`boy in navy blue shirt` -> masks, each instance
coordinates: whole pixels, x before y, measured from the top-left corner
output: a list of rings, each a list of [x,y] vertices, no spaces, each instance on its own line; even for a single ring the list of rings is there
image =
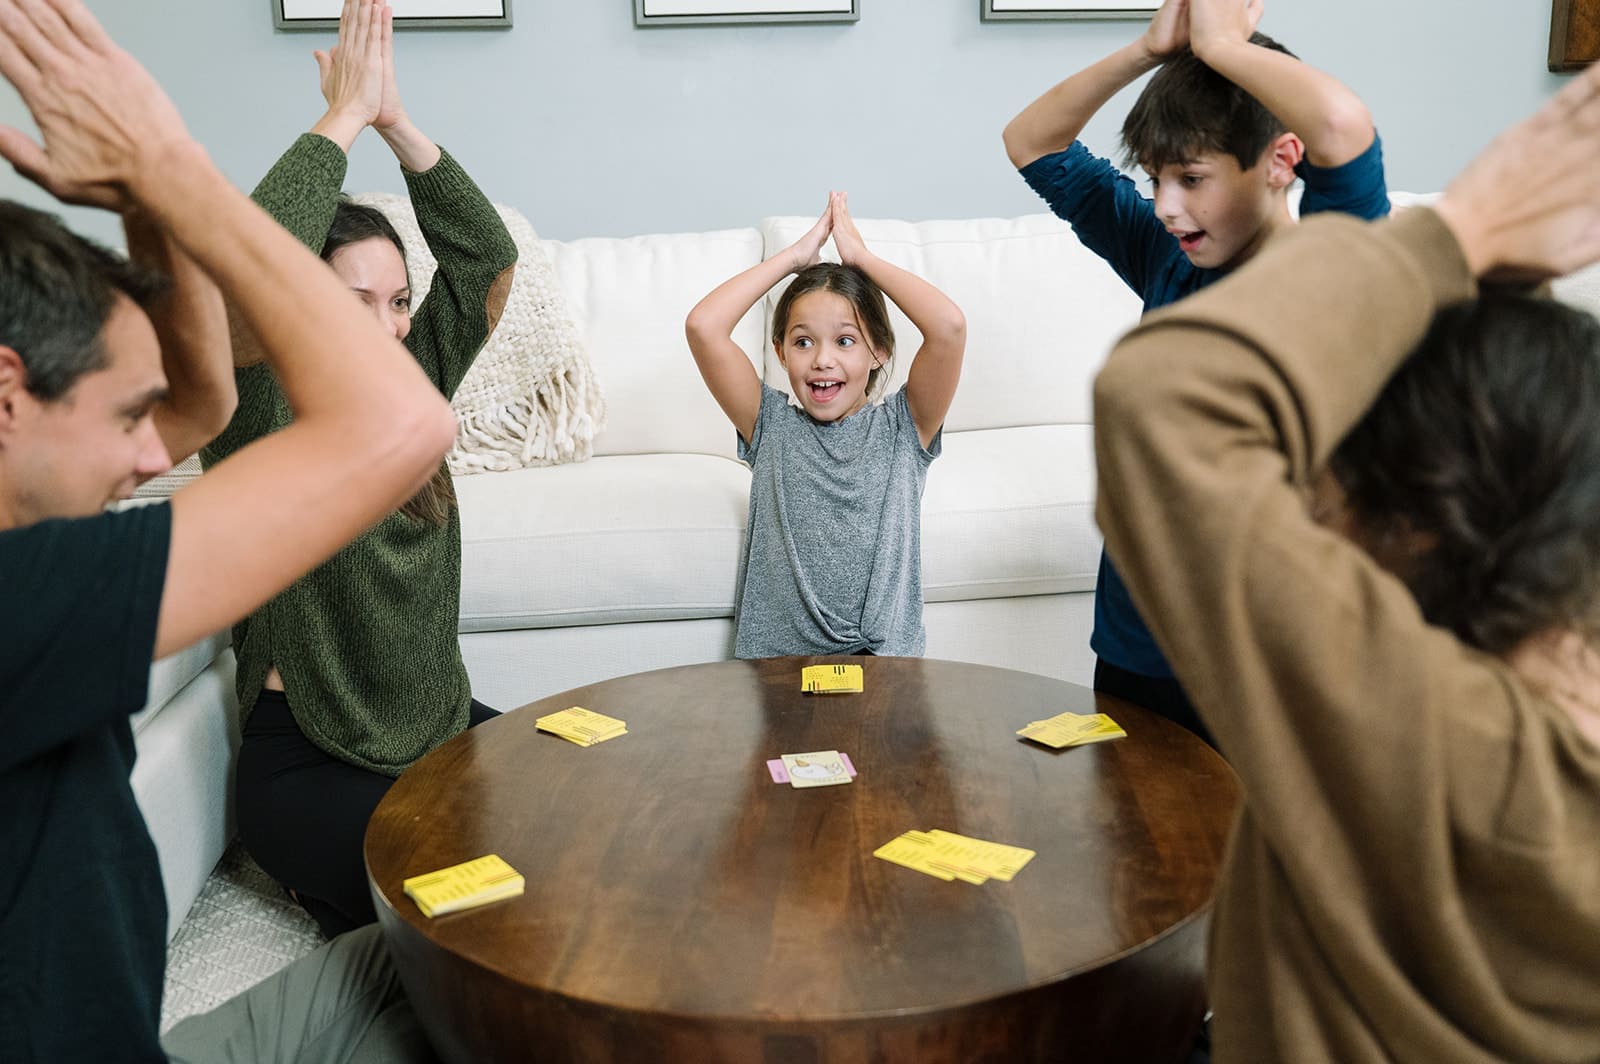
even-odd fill
[[[1293,223],[1287,192],[1297,177],[1305,182],[1299,213],[1338,211],[1373,220],[1389,212],[1379,139],[1363,102],[1337,80],[1301,62],[1271,38],[1253,31],[1261,13],[1261,0],[1166,0],[1141,38],[1055,86],[1017,115],[1003,133],[1008,154],[1030,186],[1141,296],[1146,311],[1177,301],[1220,278],[1251,258],[1278,230]],[[1211,740],[1131,599],[1111,560],[1101,553],[1091,648],[1097,653],[1095,688],[1153,710]],[[1154,198],[1142,197],[1134,181],[1076,140],[1084,125],[1116,92],[1159,65],[1122,125],[1126,158],[1149,174]]]

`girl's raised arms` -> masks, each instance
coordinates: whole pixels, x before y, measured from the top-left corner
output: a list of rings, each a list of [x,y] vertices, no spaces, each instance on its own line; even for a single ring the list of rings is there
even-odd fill
[[[685,327],[689,347],[708,389],[742,438],[749,442],[761,407],[761,378],[745,353],[732,339],[733,330],[744,315],[782,279],[820,261],[820,251],[833,229],[833,199],[812,229],[788,249],[724,282],[698,303],[688,316]]]
[[[834,192],[830,199],[833,240],[843,263],[861,270],[897,305],[923,335],[923,344],[915,356],[905,387],[907,401],[923,447],[927,447],[943,423],[959,381],[966,340],[966,321],[958,306],[933,285],[903,269],[886,262],[869,251],[848,212],[847,193]]]

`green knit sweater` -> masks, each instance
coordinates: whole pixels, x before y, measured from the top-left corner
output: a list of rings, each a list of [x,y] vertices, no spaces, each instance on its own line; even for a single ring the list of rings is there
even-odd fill
[[[310,740],[333,757],[391,776],[466,727],[471,694],[457,636],[461,558],[459,519],[453,510],[447,525],[435,526],[395,512],[234,628],[238,697],[246,713],[254,706],[270,666],[279,670],[295,720]],[[445,395],[452,395],[488,337],[487,295],[495,279],[516,261],[517,249],[491,204],[447,152],[429,171],[404,175],[420,228],[439,265],[428,295],[414,315],[406,346]],[[332,220],[348,162],[343,149],[323,136],[307,134],[300,137],[263,179],[251,197],[306,245],[320,252]],[[287,401],[268,367],[257,365],[236,371],[239,405],[228,429],[201,453],[206,467],[292,420]]]

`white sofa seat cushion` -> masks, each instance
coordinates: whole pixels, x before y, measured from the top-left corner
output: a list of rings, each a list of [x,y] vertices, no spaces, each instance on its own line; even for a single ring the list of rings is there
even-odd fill
[[[748,468],[732,459],[696,454],[603,455],[580,464],[487,474],[458,480],[463,542],[462,632],[483,632],[547,627],[731,616],[750,484]]]
[[[1093,591],[1102,541],[1093,515],[1095,486],[1092,429],[1086,425],[1048,425],[948,433],[943,438],[943,455],[930,468],[923,503],[923,576],[925,600],[935,602]]]

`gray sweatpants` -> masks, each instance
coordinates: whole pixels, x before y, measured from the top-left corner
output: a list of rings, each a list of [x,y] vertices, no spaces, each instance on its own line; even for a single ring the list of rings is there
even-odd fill
[[[175,1064],[434,1064],[437,1060],[407,1000],[377,925],[370,925],[341,936],[208,1013],[191,1017],[174,1026],[162,1040],[163,1049]]]

